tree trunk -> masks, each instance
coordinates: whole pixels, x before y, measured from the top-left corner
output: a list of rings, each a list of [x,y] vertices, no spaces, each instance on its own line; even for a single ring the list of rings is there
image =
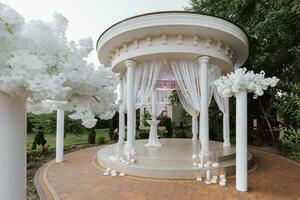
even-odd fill
[[[88,133],[88,144],[95,144],[96,140],[96,131],[97,130],[93,129]]]
[[[260,99],[258,99],[259,104],[262,111],[264,117],[267,123],[268,127],[270,131],[273,142],[275,142],[275,138],[273,130],[271,124],[269,120],[266,112],[264,108],[263,107],[262,103]]]

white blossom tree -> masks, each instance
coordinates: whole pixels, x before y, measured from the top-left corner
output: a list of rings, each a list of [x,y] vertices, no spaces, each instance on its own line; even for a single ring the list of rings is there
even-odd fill
[[[1,135],[0,146],[1,146],[0,157],[1,162],[0,169],[1,180],[0,181],[0,199],[18,199],[22,200],[26,198],[26,176],[25,172],[26,164],[25,154],[26,150],[26,102],[29,97],[31,104],[42,104],[48,101],[53,101],[66,102],[61,108],[75,112],[70,116],[75,119],[82,119],[85,126],[90,127],[94,126],[96,122],[94,118],[95,114],[101,117],[112,117],[108,115],[116,109],[115,101],[116,97],[114,93],[116,86],[115,78],[112,73],[106,69],[101,68],[96,71],[92,65],[87,63],[86,58],[93,49],[93,43],[91,38],[83,39],[78,42],[68,41],[66,37],[66,32],[68,25],[68,20],[61,15],[57,13],[53,15],[54,21],[47,23],[38,20],[25,23],[24,18],[15,11],[4,4],[0,3],[0,126],[3,130],[0,134]]]
[[[265,78],[265,74],[262,70],[260,73],[254,73],[253,71],[249,71],[245,68],[240,68],[231,73],[226,76],[223,76],[217,79],[214,83],[216,87],[219,94],[223,97],[230,97],[234,95],[236,98],[236,189],[240,191],[248,191],[248,175],[247,144],[247,131],[248,127],[247,122],[247,93],[254,93],[253,99],[255,99],[264,94],[264,90],[266,90],[270,87],[274,87],[278,84],[279,79],[275,77],[269,78]]]

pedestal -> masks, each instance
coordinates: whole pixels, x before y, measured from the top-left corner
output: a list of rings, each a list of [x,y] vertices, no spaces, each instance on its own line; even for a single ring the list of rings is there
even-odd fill
[[[1,129],[0,134],[1,139],[0,140],[0,198],[2,200],[22,200],[26,199],[26,102],[25,98],[21,97],[13,98],[6,94],[0,92],[0,125]]]
[[[57,112],[57,119],[56,136],[56,163],[63,162],[64,146],[64,111],[60,109],[58,109]]]
[[[224,139],[223,146],[226,147],[231,146],[230,141],[230,120],[229,116],[230,112],[229,107],[229,98],[227,97],[228,98],[224,98],[225,113],[223,113],[223,141]]]
[[[126,88],[127,92],[126,91],[127,105],[127,144],[126,142],[127,150],[127,156],[130,157],[133,153],[134,151],[133,146],[135,134],[135,118],[134,120],[135,114],[135,107],[134,86],[135,72],[136,62],[133,60],[127,60],[126,59],[125,64],[127,68]]]
[[[201,70],[200,72],[200,77],[201,83],[200,81],[201,100],[200,107],[201,111],[200,118],[200,133],[202,138],[201,139],[202,151],[204,152],[208,152],[209,150],[209,129],[208,124],[209,126],[208,119],[209,121],[208,114],[208,75],[209,61],[209,57],[207,56],[202,56],[198,58],[198,63],[199,61]]]
[[[158,120],[147,120],[147,123],[151,125],[150,133],[149,136],[149,140],[147,144],[145,144],[145,146],[152,147],[160,147],[161,145],[158,139],[157,132],[157,125],[158,125],[160,121]]]
[[[241,91],[243,92],[238,92],[236,95],[236,189],[239,191],[243,191],[243,192],[247,191],[248,184],[247,175],[247,167],[248,169],[247,160],[247,92]]]

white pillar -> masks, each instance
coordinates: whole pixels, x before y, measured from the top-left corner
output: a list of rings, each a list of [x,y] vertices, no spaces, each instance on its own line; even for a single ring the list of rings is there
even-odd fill
[[[247,191],[247,159],[247,92],[241,91],[236,94],[236,189],[239,191]]]
[[[207,56],[202,56],[198,58],[198,62],[200,63],[201,72],[200,73],[200,85],[201,99],[201,103],[200,107],[201,111],[200,120],[200,130],[202,138],[201,137],[202,151],[204,152],[208,152],[209,150],[209,129],[208,124],[209,126],[208,119],[208,73],[209,61],[209,57]]]
[[[129,156],[133,154],[134,150],[133,148],[135,128],[135,122],[134,118],[135,114],[134,115],[135,110],[134,93],[134,86],[135,72],[136,62],[133,60],[127,60],[124,62],[127,68],[127,76],[126,80],[127,96],[127,155]]]
[[[229,114],[230,116],[229,103],[229,99],[227,96],[226,98],[222,98],[224,99],[225,113],[223,113],[223,137],[224,143],[223,141],[223,146],[228,147],[226,146],[231,146],[230,141],[230,121]]]
[[[1,129],[0,134],[0,179],[0,199],[7,200],[22,200],[26,199],[26,103],[25,98],[21,97],[17,97],[13,98],[6,94],[0,92],[0,125]]]
[[[197,140],[198,138],[198,124],[197,115],[195,114],[193,115],[192,116],[192,132],[193,136],[192,138],[193,140]]]
[[[64,148],[64,110],[58,109],[57,112],[57,117],[56,134],[56,163],[63,162]]]
[[[152,120],[147,120],[147,121],[151,126],[149,137],[149,141],[148,142],[145,146],[147,146],[160,147],[161,145],[159,141],[158,142],[157,130],[157,126],[159,122],[160,121],[156,119],[156,111],[157,113],[156,106],[157,102],[156,97],[156,90],[155,88],[152,92],[151,99],[151,104]]]
[[[118,144],[123,144],[126,142],[124,141],[125,135],[125,123],[124,104],[125,100],[124,102],[124,84],[123,77],[120,77],[119,88],[119,99],[121,102],[121,104],[119,106],[119,135]]]

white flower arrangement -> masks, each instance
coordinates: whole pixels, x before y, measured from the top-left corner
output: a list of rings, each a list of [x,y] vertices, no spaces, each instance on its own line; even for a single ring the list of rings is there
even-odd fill
[[[112,117],[112,113],[117,109],[115,91],[117,84],[117,79],[110,69],[106,69],[102,66],[96,71],[94,66],[87,63],[86,58],[93,49],[93,42],[91,38],[82,39],[77,42],[69,41],[66,36],[66,32],[68,25],[68,20],[62,15],[55,13],[53,16],[53,21],[48,23],[38,20],[26,22],[16,11],[1,3],[0,5],[0,91],[11,96],[24,96],[30,99],[31,110],[36,113],[50,112],[55,109],[50,103],[47,109],[47,101],[67,102],[61,109],[75,113],[69,117],[82,120],[85,126],[90,128],[96,124],[96,120],[95,115],[105,118]]]
[[[274,87],[278,84],[279,79],[274,76],[271,78],[265,78],[265,73],[266,72],[262,71],[259,73],[254,73],[253,71],[249,71],[248,72],[246,68],[240,68],[236,70],[237,71],[231,73],[226,76],[222,76],[215,81],[214,83],[216,87],[219,94],[223,97],[230,97],[234,95],[240,91],[245,91],[248,93],[254,93],[254,94],[253,98],[256,99],[264,94],[264,90],[265,90],[269,87]]]

